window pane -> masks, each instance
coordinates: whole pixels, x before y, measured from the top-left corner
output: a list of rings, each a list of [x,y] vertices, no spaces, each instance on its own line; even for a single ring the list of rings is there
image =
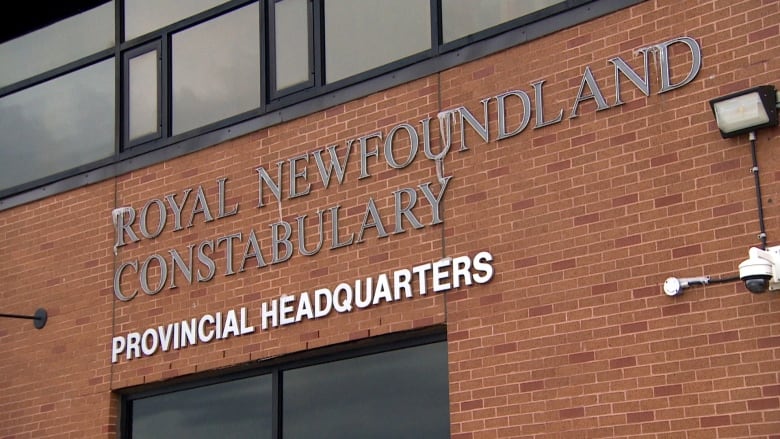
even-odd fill
[[[114,45],[114,10],[113,1],[2,44],[0,46],[0,88],[61,66]]]
[[[63,171],[111,156],[114,152],[115,105],[114,90],[114,59],[107,60],[5,97],[0,98],[0,189],[4,189]]]
[[[260,87],[259,8],[257,2],[173,35],[172,50],[173,131],[177,134],[257,108],[260,104]]]
[[[310,31],[308,23],[308,0],[280,0],[274,4],[276,48],[276,89],[278,90],[308,81],[310,69],[309,62],[309,49]]]
[[[129,60],[129,138],[133,140],[146,135],[158,133],[158,52],[154,50],[133,58]]]
[[[192,16],[218,5],[226,2],[226,0],[125,0],[124,14],[125,22],[125,40],[129,40],[161,28]]]
[[[477,8],[473,0],[447,0],[442,2],[443,39],[444,43],[449,42],[531,13],[564,1],[560,0],[481,0]]]
[[[161,438],[171,439],[254,438],[271,438],[272,428],[272,399],[270,374],[145,398],[132,401],[132,439]]]
[[[430,0],[339,0],[325,2],[326,81],[330,83],[383,65],[402,58],[430,49],[431,39],[430,16]]]
[[[286,371],[283,375],[283,438],[389,438],[449,438],[448,374],[446,342],[432,344],[355,358]]]

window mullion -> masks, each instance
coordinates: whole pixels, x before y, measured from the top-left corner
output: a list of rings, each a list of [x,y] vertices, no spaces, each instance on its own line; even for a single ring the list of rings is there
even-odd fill
[[[431,51],[434,56],[438,55],[440,52],[442,37],[441,16],[442,18],[441,7],[441,0],[430,0],[431,36]]]
[[[168,32],[161,36],[160,89],[160,111],[161,133],[163,139],[167,139],[171,134],[172,119],[171,112],[172,105],[171,70],[171,36]]]
[[[272,438],[278,439],[282,439],[282,406],[283,408],[282,399],[282,374],[280,368],[275,368],[272,374]]]
[[[325,85],[324,62],[325,51],[324,48],[324,29],[323,0],[311,0],[312,6],[312,35],[313,49],[312,53],[313,61],[313,74],[315,87],[321,87]]]

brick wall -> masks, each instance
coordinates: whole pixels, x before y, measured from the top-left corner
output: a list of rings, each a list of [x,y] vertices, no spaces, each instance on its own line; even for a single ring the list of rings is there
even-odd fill
[[[758,224],[750,152],[746,136],[724,140],[718,133],[707,101],[755,85],[780,83],[778,2],[648,1],[642,4],[453,69],[94,185],[0,212],[0,280],[0,312],[28,313],[45,306],[50,322],[40,332],[26,322],[0,320],[0,437],[116,437],[118,400],[111,391],[382,334],[446,324],[449,350],[451,431],[454,438],[530,437],[662,437],[678,438],[780,437],[780,303],[775,294],[752,295],[738,282],[692,289],[676,299],[664,296],[660,287],[667,276],[732,275],[757,240]],[[435,164],[419,151],[415,162],[401,170],[388,167],[375,137],[366,141],[380,156],[367,158],[367,178],[361,178],[359,142],[353,142],[343,185],[334,180],[325,188],[312,158],[297,165],[307,169],[310,194],[289,199],[290,159],[335,144],[343,160],[348,141],[408,123],[422,136],[421,120],[430,117],[434,150],[440,146],[436,113],[463,105],[481,121],[482,99],[512,90],[526,91],[535,103],[532,83],[544,79],[545,121],[564,111],[562,122],[534,130],[536,114],[522,134],[498,141],[496,99],[489,101],[489,142],[468,126],[464,151],[457,131],[442,167],[449,180],[442,207],[443,224],[436,225],[418,185],[429,183],[436,194],[440,187]],[[480,250],[492,252],[496,274],[491,282],[261,331],[258,304],[291,294]],[[158,294],[121,302],[113,298],[113,274],[120,264],[157,254],[169,260],[171,248],[185,255],[187,246],[243,233],[232,252],[237,265],[242,259],[249,233],[254,230],[267,265],[258,269],[252,258],[244,271],[226,276],[226,244],[215,245],[216,274],[211,281],[187,283],[178,271],[175,290],[166,285]],[[614,68],[607,60],[618,55],[641,73],[641,59],[636,50],[681,36],[693,37],[702,46],[703,66],[697,77],[684,87],[659,95],[658,59],[651,60],[651,95],[645,96],[623,78],[622,105],[598,111],[592,98],[579,105],[579,117],[569,118],[585,67],[589,66],[610,107],[615,101]],[[256,333],[111,363],[111,337],[243,306],[250,307]],[[171,195],[180,202],[187,188],[193,189],[183,210],[185,228],[175,232],[171,209],[161,235],[113,250],[112,208],[127,205],[140,212],[148,201]],[[294,253],[289,261],[271,264],[271,223],[287,221],[297,238],[296,218],[306,214],[306,237],[317,237],[317,210],[325,210],[325,246],[315,257]],[[777,128],[759,131],[758,151],[769,245],[779,242]],[[332,209],[338,206],[341,239],[358,231],[371,198],[389,235],[368,227],[363,242],[332,249]],[[404,233],[395,233],[394,191],[415,188],[419,200],[413,211],[424,227],[416,230],[404,219]],[[220,178],[225,178],[225,209],[238,205],[238,214],[208,222],[200,212],[186,228],[199,186],[216,218]],[[285,161],[281,204],[266,187],[258,200],[258,166],[275,178],[278,161]],[[680,80],[690,65],[690,52],[672,47],[673,78]],[[519,101],[508,99],[509,129],[520,124]],[[394,151],[399,162],[410,154],[402,132]],[[123,292],[139,287],[130,269],[122,279]]]

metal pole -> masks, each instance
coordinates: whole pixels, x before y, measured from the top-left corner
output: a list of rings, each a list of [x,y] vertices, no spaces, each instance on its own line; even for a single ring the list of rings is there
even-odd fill
[[[759,176],[759,170],[757,161],[756,142],[756,135],[754,130],[749,133],[749,137],[751,144],[751,148],[753,164],[751,171],[754,176],[755,188],[757,201],[758,215],[760,231],[758,236],[761,241],[761,249],[766,250],[767,238],[764,221],[763,206],[762,199]]]
[[[34,325],[36,329],[40,329],[44,327],[47,321],[47,313],[44,308],[39,308],[33,316],[14,314],[0,313],[0,318],[7,318],[26,319],[34,321]]]

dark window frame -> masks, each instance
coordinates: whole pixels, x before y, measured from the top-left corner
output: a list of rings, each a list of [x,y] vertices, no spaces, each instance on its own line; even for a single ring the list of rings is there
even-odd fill
[[[132,439],[132,404],[134,400],[162,395],[262,375],[272,375],[272,437],[280,439],[282,431],[282,375],[284,371],[349,359],[438,343],[446,343],[446,327],[441,324],[426,328],[378,336],[356,341],[348,342],[290,354],[277,358],[248,363],[228,368],[177,378],[161,383],[137,386],[116,391],[120,399],[119,438],[124,439]],[[449,374],[448,360],[445,366],[445,373]]]
[[[5,209],[118,175],[205,148],[250,132],[280,123],[290,118],[305,115],[467,62],[644,1],[640,0],[570,0],[447,43],[442,41],[441,0],[431,0],[431,49],[329,84],[324,83],[324,0],[310,0],[311,14],[313,71],[312,86],[282,90],[278,93],[271,87],[270,44],[269,18],[273,0],[233,0],[128,41],[117,40],[116,46],[0,89],[0,97],[46,81],[113,56],[116,63],[117,93],[115,154],[113,158],[85,164],[67,171],[0,190],[0,211]],[[171,135],[170,39],[173,34],[244,6],[255,1],[260,1],[260,73],[267,75],[262,79],[260,107],[256,109],[176,135]],[[147,142],[126,142],[125,94],[123,54],[154,42],[161,41],[161,101],[162,136]],[[116,28],[117,37],[124,34],[123,11],[124,0],[115,0]]]

